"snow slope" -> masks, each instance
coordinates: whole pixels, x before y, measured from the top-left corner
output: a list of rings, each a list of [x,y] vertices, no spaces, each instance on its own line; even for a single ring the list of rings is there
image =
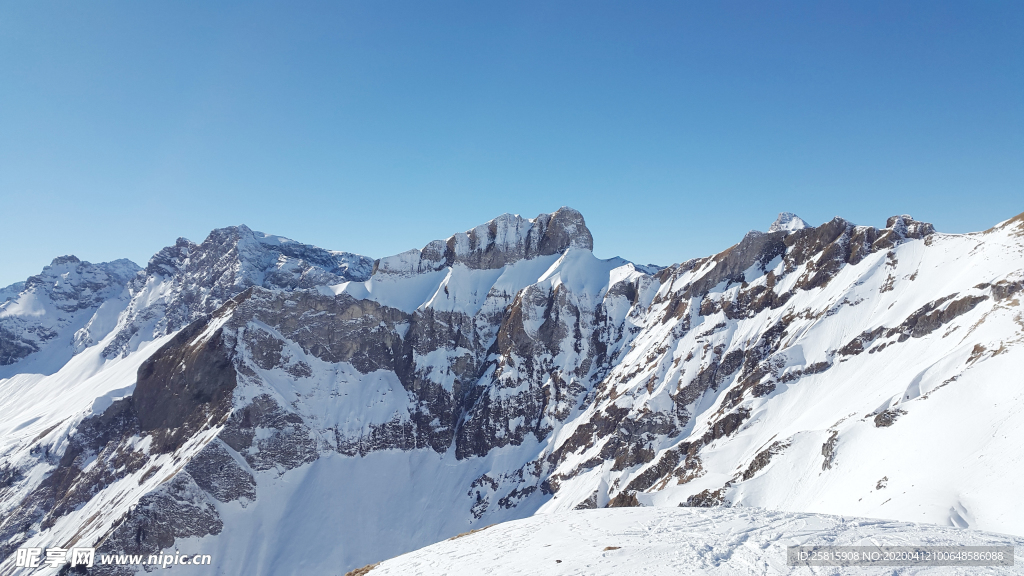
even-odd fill
[[[744,354],[765,344],[765,327],[784,327],[775,349],[762,360],[763,374],[734,368],[719,384],[704,388],[689,404],[693,418],[679,434],[652,442],[656,454],[648,463],[617,473],[609,463],[568,480],[543,510],[571,509],[593,492],[596,484],[625,486],[666,457],[681,460],[685,469],[668,480],[665,473],[636,494],[640,504],[675,506],[703,493],[738,504],[785,510],[852,514],[972,527],[1024,534],[1024,504],[1014,487],[1023,465],[1019,448],[1024,442],[1024,405],[1018,368],[1024,365],[1024,323],[1017,293],[1002,297],[1001,285],[1018,291],[1024,275],[1024,250],[1019,223],[969,235],[932,234],[927,240],[910,240],[841,268],[824,287],[795,292],[783,307],[762,309],[748,319],[717,309],[680,337],[653,304],[631,348],[609,376],[617,398],[588,408],[597,414],[611,404],[638,413],[670,397],[674,383],[692,381],[735,351]],[[657,297],[670,307],[672,293],[702,274],[695,268],[663,284]],[[741,287],[724,283],[710,289],[703,302],[736,300]],[[700,441],[731,413],[742,423],[724,436]],[[778,280],[778,292],[802,280],[799,268]],[[562,466],[569,470],[601,450],[593,446]],[[700,452],[678,458],[677,449],[701,441]],[[767,283],[766,275],[747,276],[750,290]],[[933,322],[914,324],[924,316]],[[773,272],[784,272],[780,261]]]
[[[495,576],[585,574],[589,576],[652,575],[678,576],[683,575],[862,574],[1024,574],[1024,538],[911,523],[814,514],[777,512],[754,508],[720,508],[712,509],[642,508],[598,510],[539,514],[526,519],[496,525],[385,561],[366,572],[371,576],[425,576],[489,574]],[[786,547],[799,545],[858,546],[1016,546],[1018,555],[1012,567],[926,567],[876,568],[787,567]]]

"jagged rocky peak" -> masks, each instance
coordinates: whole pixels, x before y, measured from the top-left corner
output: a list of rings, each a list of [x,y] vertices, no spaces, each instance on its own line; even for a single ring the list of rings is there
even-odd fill
[[[120,291],[139,271],[140,267],[130,260],[124,259],[95,264],[82,260],[72,255],[58,256],[37,275],[30,277],[23,283],[19,292],[33,291],[38,295],[47,295],[59,310],[70,312],[99,305],[110,296],[110,290]]]
[[[197,245],[186,238],[179,237],[174,245],[163,248],[151,257],[146,269],[147,275],[172,275],[176,273],[191,253],[196,249]]]
[[[365,256],[344,252],[327,250],[282,237],[254,231],[244,225],[214,229],[200,245],[179,237],[174,245],[163,248],[152,257],[146,269],[149,275],[172,276],[183,273],[193,280],[203,280],[195,275],[203,271],[217,281],[228,280],[242,288],[255,285],[279,288],[309,287],[347,280],[365,280],[372,269],[372,260]]]
[[[305,289],[369,279],[374,260],[357,254],[328,250],[282,237],[255,231],[244,225],[214,229],[202,243],[197,244],[183,238],[157,252],[147,265],[146,276],[132,285],[134,299],[118,329],[118,335],[104,350],[105,356],[126,355],[139,343],[149,338],[172,333],[204,315],[210,314],[230,299],[251,287],[286,290]]]
[[[886,229],[891,229],[896,236],[901,239],[906,238],[920,238],[935,232],[934,226],[930,223],[917,221],[910,215],[904,214],[888,217],[886,224]]]
[[[178,250],[188,250],[188,272],[211,270],[229,273],[229,277],[216,280],[231,280],[239,289],[236,293],[250,286],[291,289],[311,287],[352,280],[361,281],[367,279],[372,268],[372,260],[364,256],[345,252],[331,251],[298,242],[287,238],[254,231],[244,225],[213,230],[202,244],[194,247],[183,246]]]
[[[63,256],[59,256],[53,259],[50,265],[51,267],[58,266],[65,264],[76,264],[82,262],[76,256],[72,255],[65,255]]]
[[[436,240],[429,243],[421,250],[412,250],[393,256],[380,259],[377,263],[374,273],[387,274],[412,274],[436,270],[459,263],[473,269],[496,269],[520,260],[560,253],[572,248],[593,250],[593,238],[581,213],[573,208],[564,206],[552,214],[541,214],[532,219],[525,219],[519,215],[506,213],[486,223],[460,234],[456,234],[445,240]]]
[[[783,231],[787,233],[810,227],[808,223],[795,214],[790,212],[781,212],[768,231],[770,233]]]

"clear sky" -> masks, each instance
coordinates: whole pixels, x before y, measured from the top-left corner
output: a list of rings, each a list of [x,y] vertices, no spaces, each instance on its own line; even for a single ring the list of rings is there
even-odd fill
[[[240,224],[321,246],[379,257],[414,248],[512,211],[530,217],[568,204],[582,211],[594,234],[596,255],[665,264],[720,251],[751,229],[766,229],[779,211],[793,211],[815,225],[838,214],[857,223],[881,226],[891,214],[909,213],[950,233],[979,230],[1024,211],[1024,1],[609,2],[391,2],[198,2],[157,0],[116,2],[0,2],[0,286],[24,279],[62,253],[97,262],[126,256],[140,264],[181,235],[200,242],[212,228]]]

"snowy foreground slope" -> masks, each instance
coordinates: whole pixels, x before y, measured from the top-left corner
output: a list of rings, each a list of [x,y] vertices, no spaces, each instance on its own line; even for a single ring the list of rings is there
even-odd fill
[[[539,515],[494,526],[461,536],[382,562],[364,574],[371,576],[439,576],[448,575],[537,576],[584,574],[590,576],[648,575],[655,576],[712,575],[851,574],[876,575],[905,574],[1024,574],[1024,556],[1017,556],[1013,566],[965,567],[958,566],[850,567],[795,567],[787,565],[787,546],[1017,546],[1017,554],[1024,554],[1024,538],[913,523],[801,513],[777,512],[754,508],[633,508],[565,512]]]
[[[240,227],[215,230],[199,245],[183,239],[157,253],[143,270],[124,262],[94,265],[60,257],[39,276],[0,291],[0,574],[16,574],[12,556],[19,547],[97,546],[101,553],[152,554],[167,550],[211,554],[217,574],[343,573],[489,524],[566,511],[612,507],[752,507],[791,512],[854,515],[1024,535],[1024,499],[1017,487],[1024,465],[1024,347],[1024,214],[979,233],[948,236],[904,214],[875,229],[836,218],[815,228],[790,213],[718,254],[663,268],[595,258],[582,214],[566,208],[530,219],[507,214],[473,229],[381,260],[318,248]],[[142,567],[107,567],[94,573],[133,574]]]

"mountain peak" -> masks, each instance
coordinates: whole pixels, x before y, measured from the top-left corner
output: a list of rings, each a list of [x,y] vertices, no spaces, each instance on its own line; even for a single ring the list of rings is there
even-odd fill
[[[81,262],[80,259],[73,255],[66,255],[62,256],[58,256],[52,260],[50,266],[57,266],[65,264],[76,264]]]
[[[768,231],[769,233],[782,231],[791,232],[810,227],[808,223],[795,214],[790,212],[781,212]]]
[[[460,263],[472,269],[497,269],[520,260],[561,253],[571,248],[576,248],[593,251],[593,238],[581,213],[573,208],[563,206],[551,214],[541,214],[530,220],[516,214],[507,213],[462,233],[455,234],[444,240],[435,240],[429,243],[421,250],[413,250],[379,260],[375,271],[387,274],[413,274],[434,270]]]

